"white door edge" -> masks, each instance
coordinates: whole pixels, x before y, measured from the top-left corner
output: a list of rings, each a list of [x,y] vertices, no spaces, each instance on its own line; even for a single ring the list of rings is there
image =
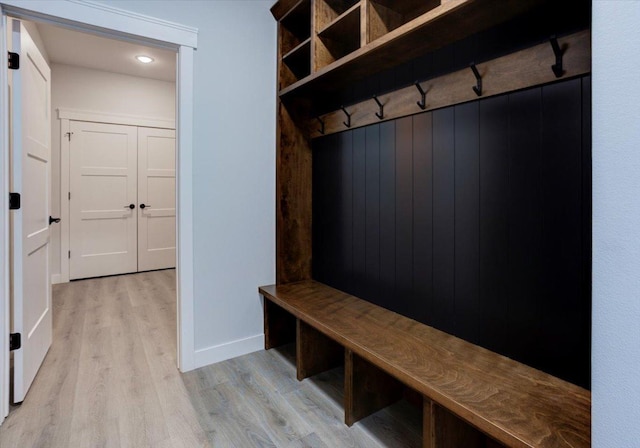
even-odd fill
[[[193,189],[191,184],[193,140],[193,71],[194,49],[197,45],[197,29],[187,27],[177,28],[161,20],[152,20],[128,11],[79,0],[61,2],[12,0],[0,0],[3,27],[0,31],[0,48],[6,55],[6,18],[7,8],[25,19],[56,24],[94,33],[101,27],[103,36],[136,39],[141,43],[164,42],[168,48],[178,48],[176,92],[177,154],[178,180],[177,191],[178,226],[177,237],[178,265],[177,272],[178,320],[177,324],[178,340],[177,364],[180,371],[185,372],[195,369],[193,273],[193,206],[191,197]],[[7,135],[9,106],[4,87],[0,94],[0,174],[0,219],[0,277],[2,288],[0,292],[0,310],[4,311],[5,319],[0,319],[0,380],[0,424],[8,412],[9,358],[7,335],[9,330],[7,319],[9,302],[8,277],[9,249],[8,230],[9,222],[8,199],[8,183],[9,173],[8,158],[9,144]],[[7,59],[3,57],[0,63],[0,85],[7,86]]]
[[[11,278],[13,306],[11,310],[11,330],[22,335],[22,346],[13,353],[12,401],[16,403],[24,401],[52,343],[52,319],[50,266],[51,200],[51,121],[50,98],[51,74],[49,66],[26,29],[22,20],[12,20],[12,50],[19,54],[21,63],[18,70],[12,70],[11,121],[12,144],[11,153],[11,187],[22,195],[21,209],[11,212],[13,253]]]
[[[176,159],[177,179],[176,206],[177,222],[176,234],[177,266],[176,270],[178,296],[177,311],[178,316],[177,341],[179,368],[183,373],[196,368],[195,359],[194,291],[194,268],[193,264],[194,252],[193,229],[193,186],[192,182],[193,166],[193,102],[194,98],[193,77],[194,47],[181,46],[178,52],[176,96]]]
[[[10,356],[8,335],[10,330],[9,313],[9,302],[10,298],[9,283],[9,267],[10,263],[9,254],[9,206],[8,202],[9,184],[9,118],[8,90],[3,87],[8,85],[8,63],[6,57],[2,57],[0,64],[0,112],[0,242],[0,426],[9,412],[9,362]],[[0,4],[0,54],[7,55],[7,20]]]
[[[70,281],[70,262],[68,255],[70,248],[70,210],[68,196],[70,189],[69,156],[70,142],[66,135],[70,130],[70,120],[66,119],[62,119],[59,123],[60,129],[60,213],[61,217],[60,228],[60,266],[59,283],[66,283]],[[52,277],[52,284],[54,282]]]

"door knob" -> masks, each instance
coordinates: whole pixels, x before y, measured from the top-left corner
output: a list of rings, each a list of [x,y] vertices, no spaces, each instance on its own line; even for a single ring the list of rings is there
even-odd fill
[[[61,218],[52,218],[50,215],[49,218],[49,225],[51,225],[53,223],[59,223],[61,220]]]
[[[134,204],[130,204],[127,206],[125,206],[125,208],[134,209],[135,207],[135,205]]]
[[[143,202],[141,205],[140,203],[140,208],[143,209],[150,207],[151,206],[147,204],[146,206]]]

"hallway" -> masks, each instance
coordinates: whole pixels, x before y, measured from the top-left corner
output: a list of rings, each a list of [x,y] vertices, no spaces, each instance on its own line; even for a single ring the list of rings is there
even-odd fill
[[[37,377],[24,403],[11,409],[9,417],[0,429],[0,447],[117,447],[121,446],[188,447],[207,446],[206,438],[199,425],[180,375],[176,368],[175,269],[121,276],[100,278],[55,285],[53,292],[53,344]]]

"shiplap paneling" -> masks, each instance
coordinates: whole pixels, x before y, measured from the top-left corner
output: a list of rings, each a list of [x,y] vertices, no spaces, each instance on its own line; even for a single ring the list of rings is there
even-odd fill
[[[590,80],[587,76],[402,118],[313,140],[314,229],[313,273],[318,280],[588,388],[590,341]]]

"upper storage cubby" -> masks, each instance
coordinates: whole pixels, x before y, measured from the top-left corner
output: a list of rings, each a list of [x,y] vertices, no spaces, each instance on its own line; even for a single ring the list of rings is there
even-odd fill
[[[357,0],[316,0],[315,4],[316,10],[315,9],[316,30],[320,30],[333,22],[344,13],[349,10],[361,1]]]
[[[311,0],[300,0],[281,19],[279,28],[280,38],[280,55],[282,63],[281,70],[281,79],[280,88],[286,87],[307,76],[311,73],[311,22],[312,18],[311,13]]]
[[[368,38],[366,43],[372,42],[408,22],[424,14],[440,5],[440,0],[403,0],[399,1],[395,0],[367,0],[368,32]]]
[[[280,42],[279,53],[280,64],[279,93],[281,98],[304,97],[309,98],[321,96],[370,75],[401,64],[508,20],[550,0],[519,0],[515,1],[493,0],[280,0],[270,9],[279,23]]]
[[[301,0],[280,20],[281,44],[281,50],[283,55],[288,53],[311,36],[311,0]]]
[[[315,29],[316,35],[314,61],[314,71],[322,68],[360,48],[361,44],[361,6],[359,1],[347,0],[317,0],[315,3],[316,7],[315,16]]]

